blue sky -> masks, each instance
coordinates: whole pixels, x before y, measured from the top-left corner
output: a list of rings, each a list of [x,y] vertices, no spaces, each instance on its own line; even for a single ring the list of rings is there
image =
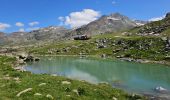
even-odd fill
[[[20,30],[21,31],[27,31],[38,28],[43,27],[54,25],[57,26],[57,25],[69,27],[77,27],[90,21],[92,21],[98,18],[102,15],[107,15],[113,13],[118,12],[127,16],[133,19],[146,20],[153,18],[161,17],[160,18],[168,12],[170,11],[170,0],[0,0],[0,31],[7,32],[12,32]],[[75,24],[78,23],[78,25]],[[79,21],[76,20],[78,19]]]

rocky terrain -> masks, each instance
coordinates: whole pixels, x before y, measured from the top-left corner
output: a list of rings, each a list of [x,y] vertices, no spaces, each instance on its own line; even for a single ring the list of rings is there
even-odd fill
[[[0,44],[2,44],[6,42],[7,42],[7,37],[5,33],[1,32],[0,33]]]
[[[42,28],[38,30],[32,31],[27,34],[26,35],[26,36],[28,40],[36,40],[40,41],[47,40],[54,40],[64,38],[68,37],[67,36],[67,34],[70,30],[63,27],[53,26],[49,26],[51,27],[43,28]]]
[[[159,21],[151,22],[141,27],[137,27],[129,31],[129,33],[136,35],[146,36],[150,35],[151,36],[169,36],[170,34],[170,13],[167,13],[165,18]]]

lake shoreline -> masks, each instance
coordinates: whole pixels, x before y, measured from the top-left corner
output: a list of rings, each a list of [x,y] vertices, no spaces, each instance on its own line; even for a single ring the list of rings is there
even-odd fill
[[[82,59],[81,56],[77,55],[52,55],[54,56],[48,55],[42,55],[44,56],[41,55],[40,57],[80,57],[80,59]],[[150,98],[163,98],[157,95],[146,93],[138,93],[140,94]],[[102,60],[102,59],[101,56],[100,58],[97,56],[92,55],[88,55],[87,58],[88,60],[88,57],[93,57],[95,60],[95,58],[100,59]],[[113,60],[113,57],[112,59],[110,58],[105,58],[107,59],[103,59],[104,61],[105,60],[109,59],[109,61]],[[114,58],[117,60],[121,60],[126,61],[126,59],[120,59]],[[142,63],[140,62],[139,61],[140,61],[142,60],[139,60],[138,62],[137,60],[137,63]],[[142,62],[144,63],[149,63],[147,62]],[[126,92],[129,93],[131,92]],[[133,60],[132,62],[134,62]],[[132,91],[131,93],[133,93]],[[38,55],[37,54],[37,56],[38,56]],[[86,57],[85,58],[86,60]],[[50,58],[50,59],[51,59],[52,58]],[[129,61],[128,60],[128,62],[129,62]],[[134,93],[135,93],[135,92],[134,91]]]
[[[139,59],[127,58],[121,57],[123,58],[112,57],[108,57],[102,58],[101,56],[97,55],[82,55],[84,56],[80,55],[39,55],[35,54],[35,56],[39,56],[42,57],[40,56],[44,57],[42,56],[48,57],[53,56],[51,57],[59,56],[63,57],[61,56],[75,57],[83,57],[81,58],[85,57],[83,58],[89,57],[93,57],[99,59],[109,59],[114,60],[115,59],[129,62],[133,62],[145,64],[158,64],[165,65],[169,67],[170,67],[170,62],[164,60],[160,61],[157,61],[145,59]]]

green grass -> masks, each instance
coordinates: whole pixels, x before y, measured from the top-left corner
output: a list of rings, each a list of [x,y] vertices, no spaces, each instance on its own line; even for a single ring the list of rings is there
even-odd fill
[[[113,96],[119,100],[130,100],[143,99],[139,96],[131,96],[120,90],[112,88],[110,85],[102,84],[97,85],[86,83],[88,82],[79,81],[68,79],[64,77],[56,76],[45,75],[40,75],[32,74],[28,72],[21,72],[14,70],[11,66],[14,64],[15,60],[14,58],[4,57],[5,56],[0,56],[0,100],[51,100],[45,96],[49,95],[48,94],[52,96],[54,100],[112,100]],[[32,88],[32,90],[22,94],[18,98],[16,95],[20,92],[28,88]],[[72,84],[65,85],[67,84],[62,84],[63,81],[67,81],[71,83]],[[36,96],[33,94],[38,93],[43,94],[40,96]],[[46,85],[42,86],[38,85],[42,83],[46,83]],[[77,89],[78,93],[78,94],[72,91]]]
[[[29,53],[31,53],[39,55],[78,55],[81,53],[88,55],[100,56],[103,54],[105,54],[110,57],[118,57],[116,56],[128,57],[136,59],[144,59],[155,60],[159,61],[164,60],[166,56],[170,55],[170,51],[166,52],[165,51],[165,45],[166,45],[165,41],[162,40],[161,37],[149,36],[145,37],[141,36],[116,36],[112,34],[108,34],[106,35],[100,35],[96,36],[89,40],[85,41],[74,41],[74,40],[63,42],[50,44],[45,46],[32,48],[27,49]],[[105,48],[98,48],[97,45],[96,41],[101,40],[103,39],[107,39],[108,40],[104,45],[108,46]],[[70,49],[66,52],[63,52],[64,47],[65,48],[69,48]],[[118,41],[120,41],[123,43],[119,44],[118,45]],[[49,50],[53,51],[49,53]],[[56,52],[59,51],[61,52]],[[112,52],[115,51],[117,52]]]
[[[170,27],[168,27],[168,29],[163,32],[162,33],[163,36],[170,36]]]

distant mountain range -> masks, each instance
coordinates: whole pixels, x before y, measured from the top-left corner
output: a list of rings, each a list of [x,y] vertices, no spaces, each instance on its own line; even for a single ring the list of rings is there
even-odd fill
[[[105,15],[98,19],[88,24],[76,29],[67,29],[63,27],[56,26],[52,26],[44,28],[43,28],[29,32],[15,32],[8,35],[5,35],[7,34],[1,32],[0,35],[0,43],[14,43],[12,44],[19,43],[31,42],[44,41],[51,41],[63,39],[71,38],[76,35],[85,34],[92,36],[93,35],[103,34],[107,33],[116,32],[123,32],[123,31],[132,29],[135,27],[139,27],[144,25],[149,22],[147,22],[138,20],[132,20],[129,18],[125,16],[118,13],[115,13],[107,16]]]

